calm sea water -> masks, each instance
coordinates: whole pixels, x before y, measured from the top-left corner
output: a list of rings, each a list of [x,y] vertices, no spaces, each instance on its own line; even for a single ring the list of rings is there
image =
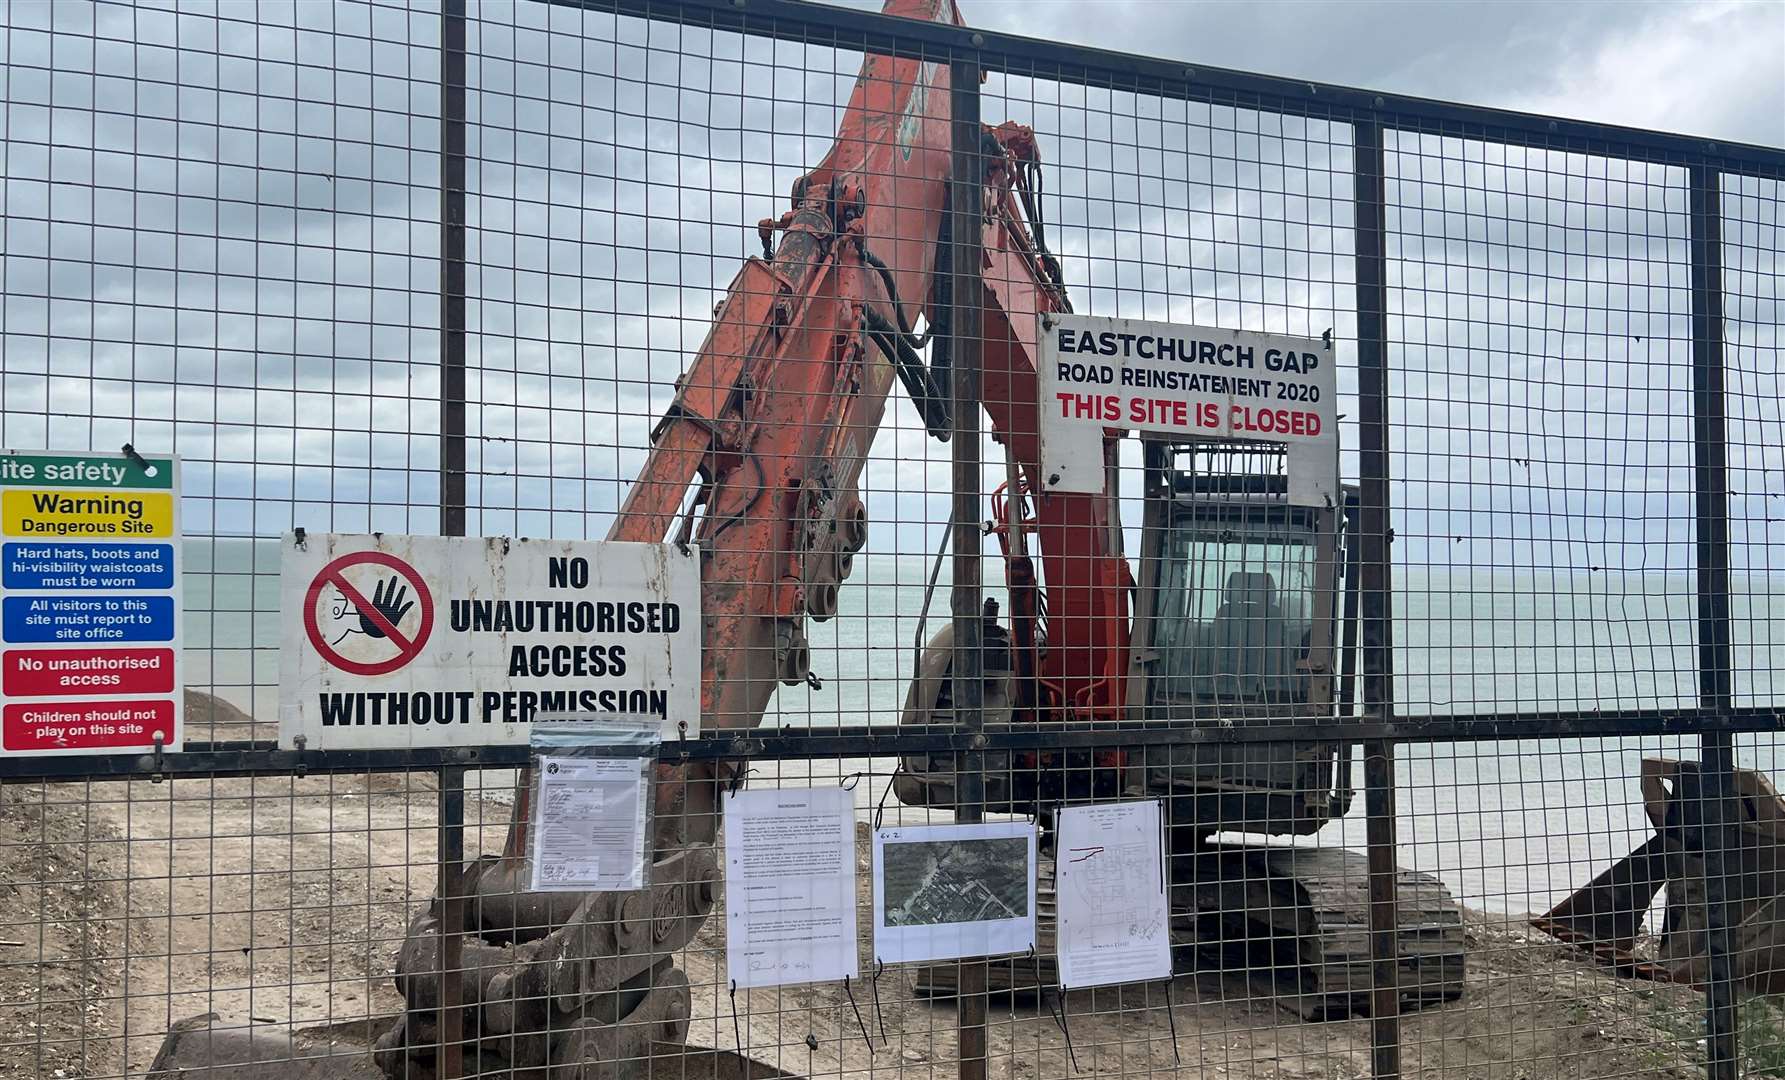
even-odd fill
[[[1690,706],[1696,699],[1695,604],[1691,574],[1598,572],[1590,574],[1399,567],[1395,576],[1396,697],[1401,715]],[[1397,762],[1399,822],[1403,864],[1438,875],[1472,906],[1511,911],[1542,910],[1648,836],[1635,779],[1643,756],[1696,756],[1696,739],[1626,738],[1404,745]],[[821,691],[781,689],[766,723],[814,725],[896,724],[920,629],[927,638],[947,616],[947,578],[940,579],[923,622],[927,556],[859,557],[834,621],[811,627],[815,670],[825,682]],[[276,715],[279,635],[277,542],[192,539],[186,552],[186,680],[268,720]],[[1785,658],[1785,583],[1757,576],[1737,579],[1736,684],[1742,704],[1774,704],[1774,671]],[[871,771],[876,779],[857,789],[864,811],[878,800],[892,761],[825,761],[781,765],[783,783],[832,782],[848,772]],[[1738,751],[1742,764],[1775,774],[1780,765],[1773,738],[1742,737]],[[1313,842],[1363,845],[1361,794],[1351,816],[1328,827]]]

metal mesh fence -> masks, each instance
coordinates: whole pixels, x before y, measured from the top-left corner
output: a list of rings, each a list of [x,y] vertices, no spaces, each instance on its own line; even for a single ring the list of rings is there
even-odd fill
[[[1303,1076],[1585,1077],[1778,1074],[1785,1059],[1778,938],[1772,551],[1779,498],[1780,152],[1398,98],[973,32],[935,0],[891,0],[897,20],[776,0],[742,2],[94,4],[16,0],[0,9],[0,448],[180,455],[186,744],[147,754],[0,758],[0,1076],[430,1077]],[[480,743],[331,752],[280,741],[281,537],[291,531],[679,541],[701,550],[704,657],[700,727],[660,750],[652,886],[628,893],[528,892],[530,774],[526,748]],[[1337,473],[1324,504],[1296,497],[1304,463],[1273,440],[1106,433],[1074,467],[1102,474],[1101,495],[1050,480],[1043,318],[1070,313],[1303,339],[1332,365]],[[731,791],[842,788],[854,804],[855,976],[752,988],[727,956],[741,877],[717,811]],[[1099,912],[1132,945],[1154,888],[1165,894],[1170,978],[1067,980],[1061,911]],[[1133,863],[1089,893],[1061,808],[1155,801],[1164,820],[1154,882]],[[889,961],[901,928],[1019,918],[1032,902],[1035,947]],[[1034,867],[958,838],[926,848],[898,830],[976,824],[1035,832]],[[1248,399],[1252,372],[1207,359],[1235,409],[1296,411]],[[905,840],[911,860],[874,890],[876,849]]]

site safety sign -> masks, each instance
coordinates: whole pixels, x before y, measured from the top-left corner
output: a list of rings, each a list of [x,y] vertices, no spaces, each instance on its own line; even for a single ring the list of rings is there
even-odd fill
[[[1038,316],[1041,477],[1046,491],[1101,493],[1106,485],[1102,434],[1110,429],[1179,438],[1186,443],[1224,441],[1275,443],[1287,447],[1289,500],[1294,503],[1318,506],[1337,504],[1337,399],[1335,350],[1322,339],[1057,313]]]
[[[4,451],[0,453],[0,695],[0,753],[7,755],[96,754],[179,749],[183,741],[183,692],[180,668],[181,598],[178,460],[170,457],[145,458],[126,447],[124,452]]]
[[[532,723],[552,714],[572,714],[593,720],[624,715],[657,721],[668,736],[699,734],[700,640],[698,554],[670,544],[293,533],[286,537],[281,565],[280,739],[287,748],[356,749],[527,744]]]

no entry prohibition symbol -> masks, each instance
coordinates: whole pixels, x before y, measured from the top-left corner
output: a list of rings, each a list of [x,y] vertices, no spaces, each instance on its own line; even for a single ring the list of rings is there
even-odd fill
[[[331,665],[351,674],[374,676],[397,671],[418,656],[433,631],[434,603],[423,576],[402,559],[384,552],[368,551],[346,554],[325,565],[309,586],[302,611],[307,637],[320,656]],[[371,595],[349,578],[346,571],[363,564],[381,568]],[[329,588],[337,591],[338,599],[331,609],[331,626],[325,629],[319,616],[319,602]],[[413,607],[418,618],[411,632],[401,628]],[[350,644],[353,651],[368,654],[364,659],[347,655],[341,646]]]

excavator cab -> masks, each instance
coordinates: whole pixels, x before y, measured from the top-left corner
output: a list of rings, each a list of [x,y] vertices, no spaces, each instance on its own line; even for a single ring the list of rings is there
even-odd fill
[[[1221,834],[1307,835],[1346,813],[1352,801],[1350,744],[1331,740],[1354,701],[1360,599],[1355,492],[1343,490],[1321,507],[1291,503],[1281,448],[1144,441],[1144,499],[1123,725],[1134,726],[1282,726],[1283,741],[1189,741],[1106,750],[1078,748],[984,755],[985,811],[1036,814],[1043,824],[1044,867],[1038,882],[1038,906],[1045,917],[1053,908],[1046,811],[1062,803],[1127,798],[1160,798],[1166,807],[1174,954],[1180,967],[1234,976],[1309,1020],[1360,1015],[1370,1009],[1371,957],[1355,945],[1367,933],[1370,877],[1365,855],[1337,845],[1236,843]],[[1403,870],[1395,885],[1402,927],[1399,985],[1405,1008],[1454,998],[1462,993],[1465,957],[1461,913],[1437,878]],[[983,657],[987,727],[1006,722],[1023,708],[1012,639],[988,607]],[[905,723],[945,722],[952,636],[946,629],[933,640],[906,701]],[[952,755],[905,756],[892,788],[906,804],[953,808],[955,791]],[[1057,983],[1045,919],[1033,974],[993,966],[992,989],[1025,990]],[[920,993],[954,992],[955,964],[920,968],[915,984]]]
[[[1149,440],[1145,445],[1146,480],[1136,615],[1127,701],[1130,721],[1148,724],[1290,725],[1311,729],[1335,717],[1335,645],[1341,609],[1355,619],[1357,575],[1343,573],[1345,507],[1292,505],[1280,464],[1282,451],[1231,446],[1191,445]],[[1123,787],[1161,794],[1170,800],[1173,821],[1199,836],[1222,831],[1306,834],[1343,812],[1349,797],[1343,773],[1334,770],[1342,750],[1328,743],[1189,744],[1137,758]]]
[[[1124,721],[1130,725],[1281,724],[1313,728],[1335,717],[1335,646],[1340,608],[1355,620],[1356,575],[1342,573],[1345,512],[1341,506],[1313,507],[1290,504],[1280,448],[1176,444],[1148,439],[1143,443],[1147,471]],[[1309,834],[1348,808],[1346,749],[1326,742],[1204,743],[1116,751],[1070,750],[988,755],[983,785],[987,812],[1038,813],[1057,803],[1146,794],[1167,798],[1173,823],[1188,837],[1235,831],[1275,834]],[[983,633],[987,726],[995,729],[1021,712],[1023,696],[1013,662],[1012,634],[990,612]],[[904,723],[945,722],[953,635],[946,627],[932,640],[907,696]],[[908,805],[949,806],[954,802],[953,761],[949,754],[906,757],[893,790]]]

